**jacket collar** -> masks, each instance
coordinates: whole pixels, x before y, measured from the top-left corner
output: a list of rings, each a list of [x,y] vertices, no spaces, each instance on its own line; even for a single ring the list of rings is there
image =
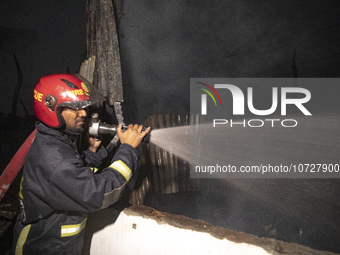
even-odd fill
[[[60,130],[54,129],[48,126],[41,122],[37,122],[36,124],[36,128],[38,132],[44,134],[53,136],[65,142],[65,143],[75,145],[76,141],[80,139],[79,138],[80,134],[71,132],[67,130]]]

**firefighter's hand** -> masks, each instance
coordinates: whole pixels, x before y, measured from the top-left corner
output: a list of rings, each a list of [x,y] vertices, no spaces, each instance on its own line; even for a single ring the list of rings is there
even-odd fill
[[[94,152],[97,152],[97,150],[101,143],[101,139],[100,141],[97,137],[96,139],[93,137],[89,136],[88,141],[89,149]]]
[[[135,125],[130,124],[125,132],[122,131],[122,125],[120,124],[117,129],[117,133],[120,139],[121,143],[125,143],[130,145],[135,148],[136,148],[143,139],[150,131],[150,127],[148,127],[142,134],[143,125],[139,125],[135,124]]]

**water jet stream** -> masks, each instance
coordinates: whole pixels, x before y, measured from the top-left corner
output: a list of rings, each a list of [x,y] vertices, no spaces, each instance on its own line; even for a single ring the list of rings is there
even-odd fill
[[[195,126],[188,126],[176,127],[153,130],[151,134],[150,142],[194,165],[226,165],[230,164],[238,166],[245,165],[250,165],[271,164],[276,165],[307,164],[315,163],[324,164],[339,164],[338,156],[338,152],[340,148],[340,140],[339,136],[340,126],[340,118],[336,116],[312,116],[294,118],[299,124],[295,127],[283,127],[276,123],[273,128],[270,122],[261,127],[255,127],[243,126],[239,124],[232,127],[225,125],[217,125],[213,128],[212,123],[202,124]],[[308,174],[307,178],[314,177]],[[247,178],[252,177],[248,174]]]

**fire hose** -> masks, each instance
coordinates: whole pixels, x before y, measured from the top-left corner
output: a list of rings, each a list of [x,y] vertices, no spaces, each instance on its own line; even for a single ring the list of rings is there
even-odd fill
[[[29,136],[21,146],[9,163],[0,177],[0,202],[8,190],[13,181],[21,169],[24,164],[24,160],[27,154],[36,134],[37,130],[35,129]]]

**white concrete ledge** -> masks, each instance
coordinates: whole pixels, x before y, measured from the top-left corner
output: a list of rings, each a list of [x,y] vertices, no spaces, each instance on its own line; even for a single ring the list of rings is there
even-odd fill
[[[92,238],[90,250],[90,255],[170,255],[211,254],[215,255],[222,254],[243,255],[288,254],[329,255],[334,253],[319,251],[297,244],[289,243],[269,238],[262,238],[252,235],[211,225],[203,221],[191,219],[183,216],[164,213],[159,212],[151,208],[144,206],[133,206],[122,210],[117,219],[117,213],[112,209],[105,209],[93,215],[94,217],[89,222],[88,228],[98,229],[98,225],[103,224],[103,227],[99,230],[95,230],[92,234]],[[112,221],[108,225],[104,226],[106,222]]]

